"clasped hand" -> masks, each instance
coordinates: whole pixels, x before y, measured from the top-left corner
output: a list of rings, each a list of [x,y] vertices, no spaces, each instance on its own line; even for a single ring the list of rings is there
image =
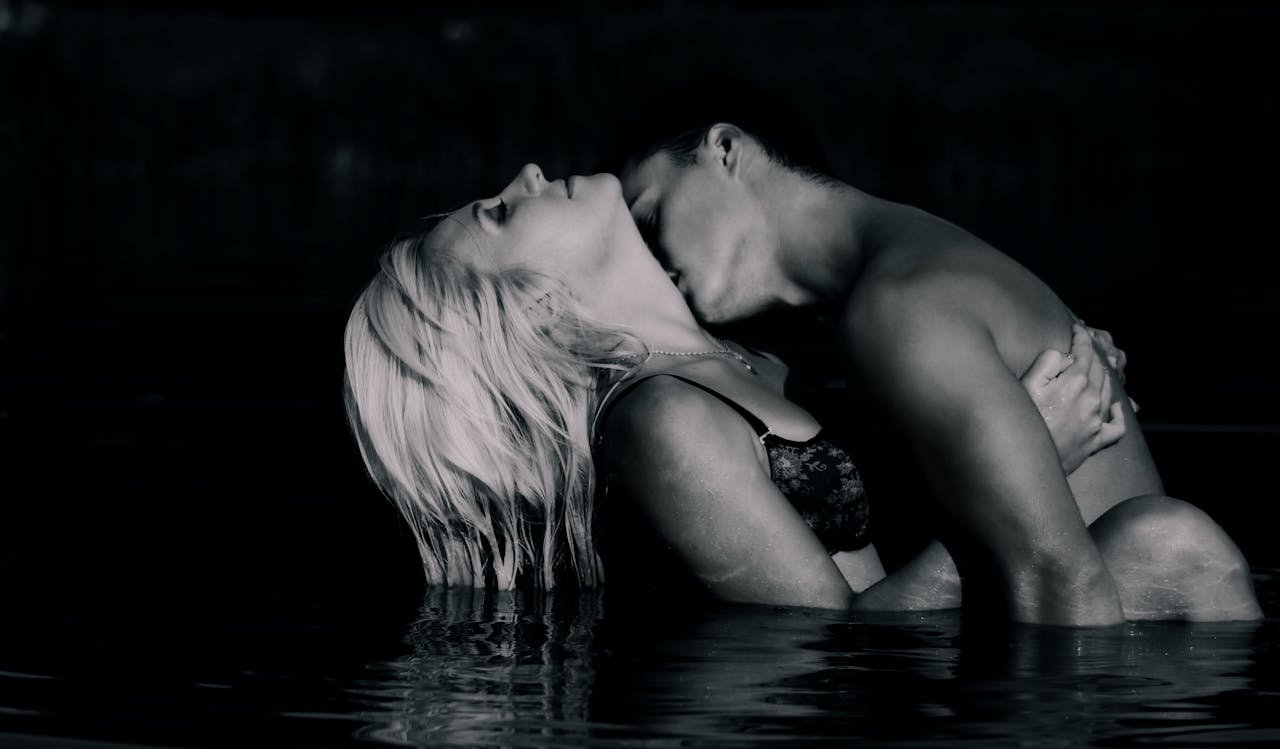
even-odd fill
[[[1123,372],[1127,359],[1123,351],[1116,347],[1108,331],[1090,328],[1078,322],[1073,327],[1071,350],[1067,354],[1051,349],[1041,353],[1020,380],[1032,398],[1053,437],[1065,474],[1073,473],[1091,455],[1121,439],[1127,430],[1121,401],[1113,400],[1112,375],[1123,385]],[[1131,407],[1136,412],[1137,404],[1130,400]]]

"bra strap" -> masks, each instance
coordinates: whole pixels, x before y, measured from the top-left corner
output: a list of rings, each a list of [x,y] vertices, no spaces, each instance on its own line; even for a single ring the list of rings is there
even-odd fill
[[[668,373],[654,373],[641,378],[629,384],[614,396],[612,400],[606,406],[597,419],[597,429],[602,430],[608,415],[617,403],[642,383],[654,377],[665,376],[677,379],[695,387],[715,397],[738,412],[748,423],[759,438],[763,438],[771,432],[766,423],[743,406],[724,394],[694,380],[680,375]]]

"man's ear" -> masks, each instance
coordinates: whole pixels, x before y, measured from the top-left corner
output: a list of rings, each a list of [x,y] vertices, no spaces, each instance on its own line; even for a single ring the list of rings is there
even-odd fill
[[[717,123],[708,128],[704,141],[704,148],[708,149],[715,162],[727,171],[730,176],[736,177],[741,166],[746,136],[741,129],[731,123]]]

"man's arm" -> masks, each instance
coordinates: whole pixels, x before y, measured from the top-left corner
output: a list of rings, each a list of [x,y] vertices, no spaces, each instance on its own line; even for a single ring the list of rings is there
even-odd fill
[[[871,398],[877,398],[898,423],[912,456],[950,522],[968,560],[959,558],[962,567],[991,569],[1008,599],[1011,616],[1017,621],[1073,625],[1108,625],[1123,620],[1116,587],[1088,533],[1062,469],[1053,440],[1030,397],[1003,360],[988,329],[952,295],[884,286],[868,292],[846,316],[843,334],[853,373]]]

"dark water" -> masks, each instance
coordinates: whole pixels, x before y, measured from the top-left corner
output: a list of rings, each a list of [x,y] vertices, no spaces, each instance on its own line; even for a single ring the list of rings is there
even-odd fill
[[[284,745],[559,746],[841,745],[854,740],[888,746],[1273,746],[1280,738],[1280,619],[1253,624],[1134,624],[1100,631],[1029,628],[991,639],[962,628],[953,613],[856,619],[832,612],[736,606],[677,609],[601,595],[536,598],[432,590],[417,612],[280,601],[209,601],[205,608],[182,610],[165,600],[121,600],[90,610],[9,609],[0,667],[0,746],[72,746],[42,736],[173,746]],[[1267,611],[1280,607],[1280,569],[1259,567],[1255,574]]]

